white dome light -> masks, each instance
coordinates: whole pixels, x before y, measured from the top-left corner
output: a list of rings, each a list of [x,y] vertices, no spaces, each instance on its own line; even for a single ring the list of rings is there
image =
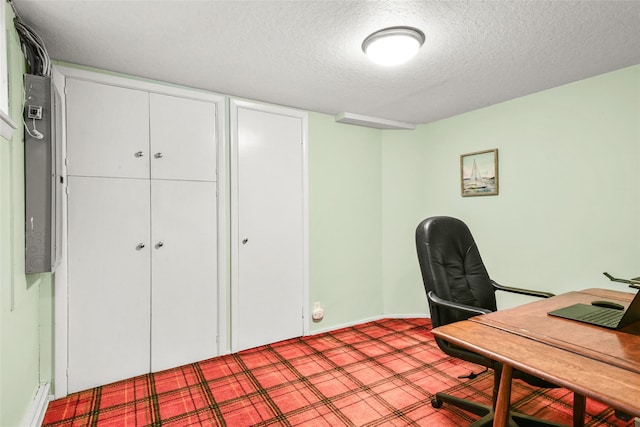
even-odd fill
[[[415,28],[409,27],[390,27],[373,33],[366,38],[361,47],[371,61],[382,66],[394,66],[406,62],[415,56],[425,40],[424,33]]]

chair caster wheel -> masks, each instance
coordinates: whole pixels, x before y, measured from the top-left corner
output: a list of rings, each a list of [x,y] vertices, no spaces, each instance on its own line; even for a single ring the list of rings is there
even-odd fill
[[[438,398],[433,398],[431,401],[431,405],[432,407],[437,409],[441,407],[442,407],[443,402],[437,399]]]
[[[630,415],[621,411],[617,410],[615,410],[615,417],[619,419],[626,422],[630,421],[633,417]]]

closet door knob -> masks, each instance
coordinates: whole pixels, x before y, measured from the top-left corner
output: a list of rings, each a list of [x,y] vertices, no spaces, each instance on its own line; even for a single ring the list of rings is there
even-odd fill
[[[142,157],[143,157],[144,153],[141,151],[139,151],[135,153],[135,157],[139,158]]]
[[[136,246],[136,250],[142,250],[145,246],[145,244],[143,243],[141,243]]]
[[[244,238],[242,241],[242,244],[246,244],[248,242],[248,238]]]
[[[163,157],[163,154],[160,152],[157,153],[153,156],[157,159],[159,159]]]
[[[164,245],[164,243],[163,242],[159,242],[155,245],[156,249],[162,248]]]

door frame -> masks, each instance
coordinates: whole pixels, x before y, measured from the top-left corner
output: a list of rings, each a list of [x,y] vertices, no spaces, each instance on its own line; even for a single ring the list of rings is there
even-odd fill
[[[60,138],[56,141],[58,153],[66,160],[66,102],[65,90],[67,77],[125,88],[143,90],[155,93],[211,102],[216,106],[217,181],[217,211],[218,249],[217,254],[218,272],[217,276],[218,310],[218,355],[228,354],[228,338],[228,266],[227,262],[228,234],[227,204],[228,200],[227,185],[227,163],[226,98],[222,95],[208,91],[144,80],[134,76],[118,75],[101,70],[91,71],[65,66],[54,65],[52,71],[52,82],[61,102],[56,113],[56,120],[61,129]],[[67,178],[66,161],[62,161],[64,184],[62,215],[63,230],[61,232],[62,257],[59,266],[55,272],[54,313],[54,376],[53,381],[56,399],[64,397],[68,394],[67,372],[68,366],[68,268],[67,253],[68,249],[67,234]]]
[[[239,338],[233,325],[238,325],[239,299],[239,263],[240,233],[238,219],[239,214],[238,135],[238,112],[240,108],[298,118],[302,120],[302,173],[303,253],[302,316],[301,320],[302,324],[303,336],[309,335],[309,311],[309,207],[308,164],[308,113],[304,111],[235,98],[231,98],[229,111],[230,121],[230,208],[230,241],[231,245],[230,258],[231,298],[230,304],[231,312],[231,351],[235,352],[239,347]]]

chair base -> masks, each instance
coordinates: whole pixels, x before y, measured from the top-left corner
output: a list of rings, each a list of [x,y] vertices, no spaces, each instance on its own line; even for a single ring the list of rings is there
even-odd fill
[[[492,426],[495,413],[492,406],[478,403],[450,395],[443,393],[436,393],[435,397],[432,399],[431,403],[434,408],[440,408],[444,402],[474,414],[482,417],[470,425],[470,427],[488,427]],[[566,427],[564,425],[536,418],[513,411],[510,412],[509,427]]]

